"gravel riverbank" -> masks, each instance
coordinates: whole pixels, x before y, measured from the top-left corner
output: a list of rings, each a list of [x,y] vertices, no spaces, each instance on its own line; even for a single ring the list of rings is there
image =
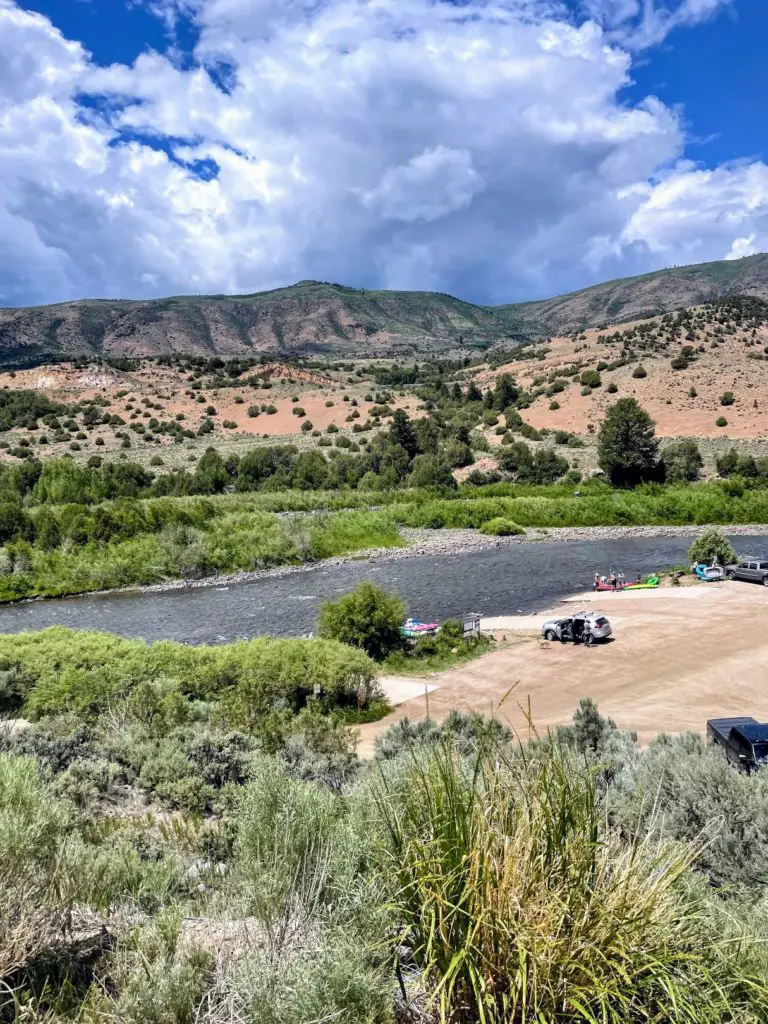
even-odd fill
[[[530,528],[522,536],[496,537],[484,535],[473,529],[444,529],[438,530],[402,528],[400,532],[407,545],[402,547],[366,549],[349,555],[334,557],[322,561],[208,577],[197,580],[176,580],[139,587],[129,587],[110,592],[132,593],[139,592],[154,593],[212,587],[219,587],[251,582],[266,578],[277,578],[310,571],[320,566],[327,568],[356,561],[382,562],[429,555],[462,555],[481,550],[546,541],[566,543],[570,542],[659,537],[696,537],[706,526],[594,526],[596,527]],[[758,536],[768,534],[768,524],[758,525],[720,526],[723,531],[740,536]]]

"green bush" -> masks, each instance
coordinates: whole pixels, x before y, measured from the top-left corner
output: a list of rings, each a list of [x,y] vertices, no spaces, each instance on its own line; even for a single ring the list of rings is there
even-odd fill
[[[515,523],[508,519],[501,517],[497,517],[482,524],[479,529],[480,533],[493,536],[503,536],[522,535],[525,531]]]
[[[165,640],[150,644],[106,634],[53,627],[37,633],[24,633],[13,636],[0,635],[0,660],[23,673],[25,692],[24,714],[35,717],[71,711],[83,715],[96,714],[120,701],[129,701],[138,690],[144,705],[129,704],[130,712],[149,721],[153,715],[175,714],[173,702],[163,704],[166,694],[198,699],[226,698],[228,720],[239,729],[244,722],[250,728],[277,703],[296,714],[320,686],[323,708],[367,703],[373,692],[373,665],[362,655],[330,641],[262,638],[212,647],[194,647]],[[160,688],[158,700],[147,689],[148,683]]]
[[[660,461],[664,468],[664,479],[670,483],[679,483],[696,480],[703,465],[703,460],[697,445],[694,440],[685,440],[665,447],[660,454]]]
[[[689,550],[689,559],[692,563],[696,562],[704,564],[709,564],[716,562],[721,565],[731,564],[737,561],[737,555],[730,542],[721,531],[716,528],[711,528],[703,532],[692,544]]]
[[[395,595],[386,592],[368,581],[362,581],[353,592],[335,601],[328,601],[321,606],[318,624],[321,635],[364,650],[372,659],[380,661],[392,652],[401,649],[403,645],[400,630],[405,617],[405,603]]]

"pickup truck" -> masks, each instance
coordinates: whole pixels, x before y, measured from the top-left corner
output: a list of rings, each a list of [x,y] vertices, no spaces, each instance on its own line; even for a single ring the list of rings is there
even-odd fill
[[[733,717],[731,718],[712,719],[707,722],[707,736],[714,743],[723,748],[728,759],[742,770],[749,772],[768,765],[768,724],[761,724],[751,717]]]
[[[738,563],[729,564],[725,566],[725,572],[727,579],[761,583],[765,586],[768,586],[768,560],[749,557]]]

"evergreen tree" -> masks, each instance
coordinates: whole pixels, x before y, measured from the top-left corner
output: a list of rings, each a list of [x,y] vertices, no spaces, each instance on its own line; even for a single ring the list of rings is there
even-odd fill
[[[501,411],[514,404],[517,400],[519,396],[519,390],[514,380],[510,374],[503,374],[498,379],[496,383],[493,395],[493,408]]]
[[[652,479],[657,471],[658,442],[655,437],[655,423],[633,398],[622,398],[609,408],[598,435],[598,460],[601,468],[615,486],[634,486],[644,480]]]
[[[406,412],[400,408],[394,411],[392,423],[389,432],[389,438],[392,443],[400,446],[407,452],[410,460],[419,453],[419,441],[415,430]]]

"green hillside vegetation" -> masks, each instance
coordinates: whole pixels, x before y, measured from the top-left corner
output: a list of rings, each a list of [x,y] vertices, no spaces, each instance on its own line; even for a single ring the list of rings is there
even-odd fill
[[[660,737],[644,749],[583,700],[569,728],[524,746],[502,724],[454,712],[444,723],[402,721],[381,737],[375,763],[361,766],[340,710],[323,710],[311,695],[297,714],[282,705],[290,686],[257,691],[265,700],[257,716],[232,719],[226,694],[252,688],[251,669],[263,659],[263,642],[196,654],[174,645],[147,645],[51,629],[25,638],[3,680],[15,677],[29,700],[54,674],[51,662],[62,655],[97,680],[99,655],[128,682],[77,717],[62,696],[40,721],[17,733],[0,732],[0,1015],[32,1024],[302,1024],[330,1020],[353,1024],[387,1024],[416,1019],[458,1024],[596,1024],[708,1024],[762,1024],[768,1012],[768,962],[763,895],[768,875],[765,773],[742,775],[696,736]],[[282,642],[277,660],[292,665],[299,646],[320,650],[323,641]],[[346,647],[345,656],[365,673],[366,657]],[[2,638],[3,657],[14,657],[13,638]],[[207,699],[185,688],[188,675]]]
[[[534,431],[519,414],[532,400],[506,373],[484,395],[473,385],[448,387],[440,376],[418,390],[429,415],[412,421],[401,409],[387,414],[390,423],[361,446],[340,433],[335,442],[322,435],[323,447],[302,451],[291,445],[263,446],[226,458],[210,447],[193,468],[156,473],[126,459],[111,462],[92,455],[85,466],[67,458],[35,459],[29,446],[20,461],[0,467],[0,600],[59,595],[257,571],[404,544],[401,528],[474,528],[499,536],[513,536],[527,527],[749,523],[768,522],[768,463],[734,451],[719,456],[717,465],[722,481],[697,483],[703,459],[693,441],[659,448],[652,421],[633,399],[623,398],[611,405],[598,436],[598,453],[605,478],[584,481],[564,455],[577,439],[565,432]],[[497,472],[472,472],[460,489],[451,471],[474,463],[474,448],[488,445],[475,426],[504,418]],[[87,405],[82,417],[98,417],[98,405]],[[532,449],[521,437],[550,442]],[[285,512],[326,514],[282,516]]]
[[[257,352],[292,353],[337,352],[353,356],[443,353],[453,350],[485,348],[505,339],[523,341],[653,316],[739,294],[768,298],[768,256],[762,254],[737,260],[670,268],[641,276],[608,282],[552,299],[491,307],[478,306],[441,293],[356,289],[337,284],[307,280],[286,288],[240,296],[179,296],[153,300],[86,300],[48,306],[0,310],[0,360],[8,365],[30,365],[52,357],[97,355],[130,357],[175,352],[237,356]]]

